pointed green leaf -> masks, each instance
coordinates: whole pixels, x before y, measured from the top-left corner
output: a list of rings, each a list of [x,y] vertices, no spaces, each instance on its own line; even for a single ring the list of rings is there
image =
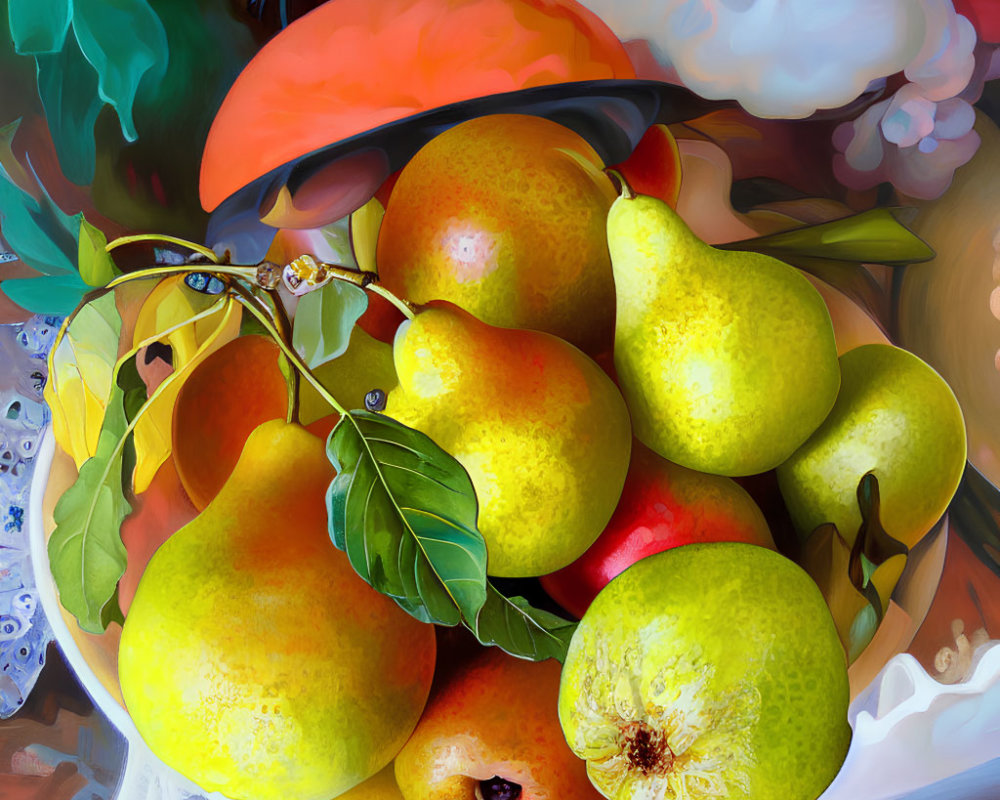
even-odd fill
[[[578,623],[567,620],[543,610],[532,607],[525,598],[519,596],[507,598],[490,583],[486,601],[476,618],[474,624],[465,623],[482,644],[495,645],[512,655],[537,661],[553,657],[563,663],[572,636]]]
[[[158,16],[146,0],[74,0],[73,27],[80,49],[97,74],[99,97],[116,109],[124,137],[129,141],[136,141],[137,135],[133,119],[133,106],[140,83],[147,74],[157,80],[163,76],[169,55],[166,33]]]
[[[79,224],[79,218],[63,214],[44,193],[41,202],[15,184],[5,169],[0,169],[0,226],[5,241],[24,263],[45,275],[67,275],[75,272],[77,252],[76,236]]]
[[[49,315],[66,316],[76,308],[90,289],[77,274],[44,276],[32,278],[7,279],[0,282],[0,290],[19,306],[32,313]]]
[[[478,508],[472,483],[463,467],[425,435],[382,415],[354,410],[342,418],[327,441],[328,456],[338,472],[329,489],[327,500],[331,538],[337,547],[345,551],[356,572],[377,590],[397,600],[399,605],[418,618],[449,625],[457,624],[464,617],[473,620],[486,599],[486,545],[475,524]]]
[[[333,280],[325,286],[302,296],[296,309],[293,333],[293,346],[311,369],[342,355],[346,351],[354,325],[367,308],[368,300],[365,290],[347,281]]]
[[[926,261],[934,257],[934,250],[901,222],[905,209],[878,208],[825,223],[809,225],[779,233],[720,245],[725,249],[762,252],[794,263],[797,257],[860,263],[876,263],[896,266]]]
[[[107,239],[103,232],[81,217],[80,226],[78,264],[80,275],[84,282],[91,286],[98,287],[103,287],[120,273],[106,249]]]
[[[84,631],[101,633],[114,614],[106,611],[126,566],[126,552],[119,533],[121,523],[131,510],[122,489],[122,440],[127,431],[122,389],[115,384],[102,428],[97,453],[83,464],[76,482],[63,493],[54,510],[55,529],[48,543],[50,566],[63,607],[75,616]]]
[[[62,171],[66,178],[79,185],[87,185],[93,180],[96,163],[96,146],[94,134],[94,125],[103,103],[98,94],[98,83],[96,73],[84,56],[74,36],[68,36],[62,50],[57,53],[36,56],[38,91]]]
[[[17,53],[24,55],[33,55],[59,52],[63,47],[71,20],[72,4],[71,0],[8,0],[8,16],[11,36]]]

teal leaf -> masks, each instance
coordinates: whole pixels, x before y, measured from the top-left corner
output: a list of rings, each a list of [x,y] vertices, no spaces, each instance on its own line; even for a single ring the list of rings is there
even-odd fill
[[[368,301],[365,290],[347,281],[333,280],[325,286],[302,296],[299,300],[295,315],[295,324],[293,330],[293,346],[311,369],[343,354],[347,350],[352,329],[367,307]]]
[[[101,633],[115,614],[107,612],[106,607],[113,600],[118,582],[126,567],[126,551],[120,536],[120,525],[131,509],[123,491],[123,440],[128,430],[123,399],[123,391],[117,384],[113,387],[95,455],[84,462],[77,479],[60,497],[54,511],[55,528],[48,544],[50,567],[63,607],[75,616],[84,631]]]
[[[84,56],[74,36],[68,36],[62,50],[57,53],[36,56],[38,91],[62,171],[67,179],[79,185],[89,184],[93,180],[96,164],[96,148],[94,125],[103,103],[99,96],[97,75]]]
[[[73,15],[73,29],[83,55],[97,73],[99,98],[114,107],[118,115],[124,137],[129,141],[136,141],[137,135],[133,119],[133,106],[140,83],[148,73],[154,79],[162,78],[169,55],[166,33],[159,17],[145,0],[74,0]]]
[[[71,275],[43,276],[32,278],[7,279],[0,282],[0,290],[20,307],[35,314],[66,316],[71,313],[79,304],[91,287],[87,286],[77,273]]]
[[[486,544],[476,526],[478,507],[471,481],[461,465],[425,435],[382,415],[354,410],[341,418],[327,442],[328,455],[338,473],[329,487],[327,499],[331,539],[338,548],[345,551],[356,572],[375,589],[395,599],[400,606],[419,619],[447,625],[457,625],[463,617],[474,620],[486,600]]]
[[[507,598],[491,584],[488,588],[487,599],[472,625],[465,623],[482,644],[495,645],[512,655],[537,661],[553,657],[563,663],[572,636],[578,624],[543,610],[532,607],[525,598],[519,596]]]
[[[78,267],[81,278],[87,285],[95,287],[103,287],[120,273],[106,248],[107,238],[101,230],[91,224],[81,217],[80,224],[78,259]]]
[[[880,621],[879,615],[872,603],[862,607],[852,621],[848,635],[848,648],[847,648],[849,663],[853,663],[861,654],[873,638]]]
[[[5,241],[24,263],[45,275],[65,275],[75,272],[78,245],[76,238],[80,218],[66,215],[44,194],[41,203],[13,182],[6,170],[0,167],[0,227]]]
[[[64,45],[72,15],[72,0],[8,0],[8,16],[11,36],[17,53],[23,55],[34,55],[59,52]]]

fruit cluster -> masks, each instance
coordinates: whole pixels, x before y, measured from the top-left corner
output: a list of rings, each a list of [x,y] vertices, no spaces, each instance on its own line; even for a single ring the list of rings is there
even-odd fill
[[[68,317],[53,352],[47,393],[57,441],[79,472],[55,508],[49,553],[62,604],[93,634],[122,627],[117,665],[122,701],[154,754],[204,788],[238,800],[347,797],[464,798],[816,798],[837,774],[850,743],[848,665],[872,639],[909,551],[945,513],[967,462],[963,412],[946,382],[922,360],[888,341],[860,306],[790,261],[826,258],[816,240],[872,248],[872,230],[913,260],[927,256],[904,228],[890,216],[782,225],[791,232],[715,248],[696,233],[678,143],[668,126],[653,124],[625,161],[607,165],[586,137],[540,114],[480,114],[437,133],[380,186],[350,215],[350,266],[299,249],[300,232],[281,230],[262,264],[234,265],[204,246],[166,241],[181,262],[122,272],[107,254],[151,237],[132,237],[95,247],[90,272],[107,276],[102,290]]]

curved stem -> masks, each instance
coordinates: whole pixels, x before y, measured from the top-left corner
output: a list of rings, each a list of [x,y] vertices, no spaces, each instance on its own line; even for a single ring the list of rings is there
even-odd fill
[[[621,197],[630,200],[635,198],[636,194],[623,175],[618,170],[607,168],[604,171],[611,179],[619,184]]]
[[[254,282],[256,278],[256,268],[212,264],[200,269],[198,265],[188,265],[153,267],[123,274],[105,285],[104,289],[112,289],[122,284],[135,280],[161,278],[173,275],[203,272],[220,275],[224,275],[242,278],[250,282]]]
[[[372,281],[363,287],[384,298],[394,305],[407,319],[412,320],[415,316],[415,309],[412,304],[396,296],[378,282]]]
[[[329,392],[313,374],[309,367],[284,338],[267,314],[260,310],[256,300],[251,294],[241,287],[233,287],[236,300],[242,304],[262,325],[282,351],[285,356],[299,372],[331,407],[342,416],[347,416],[348,412]]]
[[[118,247],[132,243],[147,242],[160,242],[176,244],[205,256],[214,264],[219,264],[220,260],[216,253],[208,247],[174,236],[159,234],[135,234],[116,238],[107,244],[105,248],[108,253]]]

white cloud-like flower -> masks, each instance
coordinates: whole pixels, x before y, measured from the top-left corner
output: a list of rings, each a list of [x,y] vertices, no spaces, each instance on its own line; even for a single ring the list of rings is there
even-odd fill
[[[872,81],[899,72],[925,52],[928,61],[935,55],[928,45],[927,26],[947,17],[946,10],[929,19],[927,8],[945,3],[950,8],[950,0],[715,0],[584,0],[584,4],[600,16],[622,40],[647,39],[651,50],[662,64],[672,66],[685,86],[709,99],[735,99],[755,116],[788,119],[807,117],[818,109],[840,108],[860,96]]]

